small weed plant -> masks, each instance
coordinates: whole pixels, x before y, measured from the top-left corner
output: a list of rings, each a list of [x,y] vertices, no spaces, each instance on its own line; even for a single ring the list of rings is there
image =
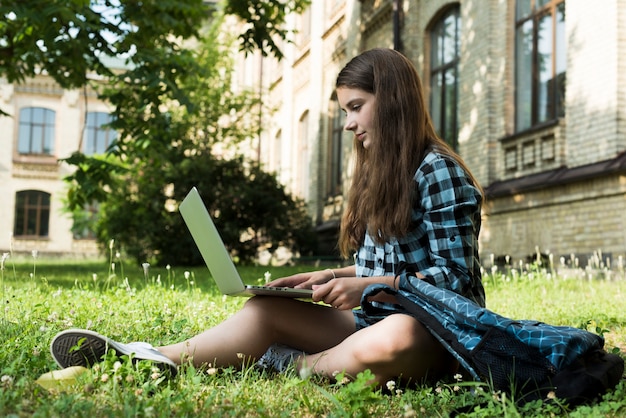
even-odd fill
[[[449,381],[403,386],[392,379],[381,387],[372,385],[372,374],[367,370],[352,377],[338,370],[332,382],[303,371],[272,375],[249,364],[240,368],[218,369],[209,364],[202,367],[182,365],[175,377],[150,363],[108,353],[100,363],[58,386],[46,388],[36,383],[40,376],[58,369],[49,352],[49,343],[55,334],[70,327],[89,328],[122,342],[145,341],[158,345],[182,341],[222,321],[241,308],[245,298],[226,298],[217,292],[205,268],[153,267],[147,264],[123,267],[119,254],[115,253],[112,241],[108,260],[74,262],[47,260],[37,256],[16,260],[7,254],[2,255],[0,283],[3,311],[0,317],[0,416],[79,417],[119,416],[146,417],[225,416],[294,417],[398,417],[591,416],[614,417],[626,415],[626,387],[623,382],[597,402],[573,408],[557,399],[547,399],[519,405],[505,393],[493,391],[487,384],[464,380],[460,374]],[[506,316],[586,328],[605,336],[607,350],[624,351],[626,315],[623,305],[626,280],[564,277],[537,267],[526,271],[491,269],[484,277],[488,307]],[[245,280],[250,283],[263,283],[267,280],[266,267],[241,268]],[[310,266],[272,268],[272,275],[277,277],[315,268]]]

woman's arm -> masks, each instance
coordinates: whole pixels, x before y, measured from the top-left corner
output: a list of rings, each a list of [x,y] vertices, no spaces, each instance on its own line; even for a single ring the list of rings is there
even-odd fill
[[[426,280],[439,287],[447,288],[461,294],[479,299],[482,288],[480,282],[480,266],[478,256],[478,234],[480,229],[482,197],[479,190],[473,185],[461,167],[449,159],[439,158],[430,163],[417,179],[422,211],[422,220],[428,240],[428,259],[431,264],[424,268],[420,268],[420,272]]]

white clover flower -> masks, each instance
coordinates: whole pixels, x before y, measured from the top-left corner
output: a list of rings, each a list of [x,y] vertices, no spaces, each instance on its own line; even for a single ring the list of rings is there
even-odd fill
[[[148,263],[143,263],[142,266],[144,274],[147,277],[149,273],[150,264]]]
[[[101,379],[100,377],[101,382],[106,383],[109,379],[109,375],[106,373],[104,373],[101,377]]]
[[[122,366],[121,362],[117,361],[116,361],[113,366],[114,371],[117,372]]]
[[[36,259],[37,259],[38,255],[38,250],[32,250],[32,252],[31,253],[33,258]]]
[[[3,253],[2,256],[0,263],[0,270],[4,270],[5,262],[8,257],[9,257],[10,253],[6,252],[8,253]]]
[[[190,277],[190,273],[189,271],[185,271],[184,273],[184,277],[187,281]]]
[[[11,386],[13,383],[14,379],[12,376],[8,375],[3,375],[0,379],[0,384],[1,382],[2,386],[7,387]]]
[[[264,277],[265,283],[269,283],[271,280],[271,276],[272,276],[270,272],[268,271],[267,270],[264,274]]]
[[[114,246],[114,241],[115,243],[114,239],[111,239],[109,242],[109,249],[112,250],[113,250]]]
[[[458,382],[462,380],[462,375],[459,373],[456,374],[452,377]]]
[[[388,390],[393,392],[394,388],[395,390],[396,385],[395,381],[391,380],[390,380],[386,382],[386,386]]]

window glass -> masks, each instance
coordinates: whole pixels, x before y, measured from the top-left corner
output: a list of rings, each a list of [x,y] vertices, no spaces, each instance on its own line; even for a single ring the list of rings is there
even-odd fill
[[[14,236],[18,237],[47,237],[49,232],[50,204],[50,194],[41,191],[31,190],[18,192],[16,196]]]
[[[19,154],[43,154],[50,155],[53,153],[55,128],[55,112],[49,109],[38,107],[27,107],[21,109],[19,113],[18,142],[17,150]]]
[[[445,73],[445,89],[446,95],[445,99],[446,105],[444,108],[445,114],[445,127],[444,131],[445,135],[443,139],[450,144],[456,144],[457,132],[457,105],[458,101],[457,94],[457,90],[456,86],[457,82],[456,68],[452,68]]]
[[[532,51],[533,49],[532,22],[528,21],[518,28],[516,40],[516,63],[517,67],[516,76],[516,125],[519,130],[525,129],[531,127],[531,113],[532,105],[531,101],[532,89],[532,80],[533,76],[532,71]]]
[[[459,32],[460,20],[458,7],[448,10],[434,25],[431,32],[431,63],[430,86],[430,112],[435,128],[440,136],[456,150],[457,145],[458,125],[458,77],[457,70],[458,66],[460,41]]]
[[[442,55],[443,63],[447,63],[452,62],[457,59],[457,41],[456,22],[457,16],[453,15],[449,15],[443,20],[442,25]]]
[[[563,117],[565,113],[565,108],[564,104],[565,98],[565,77],[567,65],[567,45],[565,36],[565,4],[563,2],[557,6],[555,35],[556,47],[555,55],[556,71],[556,81],[555,85],[556,91],[556,117]]]
[[[86,120],[86,124],[83,141],[83,151],[86,155],[101,154],[105,153],[112,143],[117,137],[117,132],[107,126],[113,119],[111,115],[105,112],[88,112]]]
[[[532,10],[531,5],[531,0],[518,0],[516,4],[516,19],[522,19],[530,15]]]
[[[331,120],[331,127],[329,149],[329,162],[328,185],[328,192],[329,196],[335,196],[341,194],[342,190],[342,150],[343,128],[343,123],[342,112],[336,97],[331,100],[330,108]]]
[[[442,85],[443,74],[439,73],[436,73],[431,76],[431,117],[436,128],[443,125],[443,119],[442,110],[443,100],[441,96],[443,91],[444,91]]]
[[[566,69],[565,0],[517,0],[516,5],[515,100],[515,129],[519,132],[564,116],[565,85]]]
[[[537,57],[538,63],[537,67],[538,75],[538,90],[537,94],[538,114],[538,122],[543,122],[552,118],[551,105],[550,100],[551,94],[551,83],[553,79],[552,56],[552,16],[546,15],[539,19],[538,25],[537,46]]]

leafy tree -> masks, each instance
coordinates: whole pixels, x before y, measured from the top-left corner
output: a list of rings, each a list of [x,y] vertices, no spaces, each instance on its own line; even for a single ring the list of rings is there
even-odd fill
[[[41,71],[48,73],[64,88],[81,87],[87,83],[87,74],[90,70],[106,77],[111,76],[111,70],[103,61],[108,57],[147,52],[166,47],[172,48],[172,52],[178,51],[177,41],[195,36],[207,15],[217,8],[216,1],[192,0],[145,0],[140,2],[133,0],[9,0],[0,3],[0,76],[6,77],[9,83],[21,82]],[[240,17],[247,26],[245,32],[239,35],[242,51],[248,53],[258,49],[265,55],[271,54],[281,59],[282,53],[273,40],[288,38],[289,32],[282,28],[286,15],[292,12],[299,13],[309,5],[310,0],[225,0],[223,6],[225,13]]]
[[[271,252],[281,245],[305,254],[313,250],[315,243],[310,221],[301,202],[292,199],[277,182],[274,176],[263,171],[256,165],[248,166],[242,158],[219,159],[208,152],[191,158],[185,158],[178,164],[147,164],[142,175],[132,177],[111,192],[112,196],[105,202],[97,233],[101,242],[107,242],[111,237],[120,243],[128,254],[137,260],[149,261],[159,264],[195,265],[203,262],[180,215],[175,209],[175,202],[180,202],[191,187],[197,186],[205,203],[213,215],[217,227],[228,249],[241,262],[248,262],[256,256],[259,247],[264,246]],[[158,226],[153,225],[155,218],[159,220]]]
[[[5,19],[0,24],[0,74],[10,82],[19,82],[43,70],[67,89],[89,85],[114,107],[112,127],[118,131],[118,138],[104,156],[86,156],[79,150],[63,161],[77,168],[69,178],[68,211],[73,211],[95,201],[103,204],[97,232],[102,243],[114,238],[141,262],[149,256],[159,262],[169,262],[175,243],[183,243],[186,230],[178,214],[168,210],[192,184],[205,185],[207,205],[220,210],[220,223],[228,245],[244,259],[250,259],[253,245],[271,242],[270,247],[282,244],[302,247],[310,228],[301,205],[288,195],[257,165],[237,156],[230,159],[216,157],[216,144],[233,152],[235,146],[258,133],[259,126],[250,109],[260,105],[257,96],[250,92],[230,92],[229,42],[219,42],[225,36],[218,30],[222,14],[202,0],[21,0],[0,3],[0,11]],[[301,10],[309,0],[293,0],[265,2],[226,0],[224,11],[248,18],[250,29],[239,36],[241,49],[249,51],[256,47],[280,57],[280,52],[271,38],[288,36],[280,27],[286,13]],[[232,204],[234,198],[249,206],[254,203],[254,212],[279,219],[279,223],[242,214],[243,207]],[[106,65],[107,56],[125,59],[125,68],[114,71]],[[207,33],[200,33],[209,11],[215,21]],[[100,75],[106,82],[94,83],[87,76],[90,71]],[[241,231],[253,231],[251,240],[241,242]],[[195,38],[200,45],[185,46]],[[185,244],[183,253],[194,247]],[[230,202],[230,208],[223,208],[224,202]]]

